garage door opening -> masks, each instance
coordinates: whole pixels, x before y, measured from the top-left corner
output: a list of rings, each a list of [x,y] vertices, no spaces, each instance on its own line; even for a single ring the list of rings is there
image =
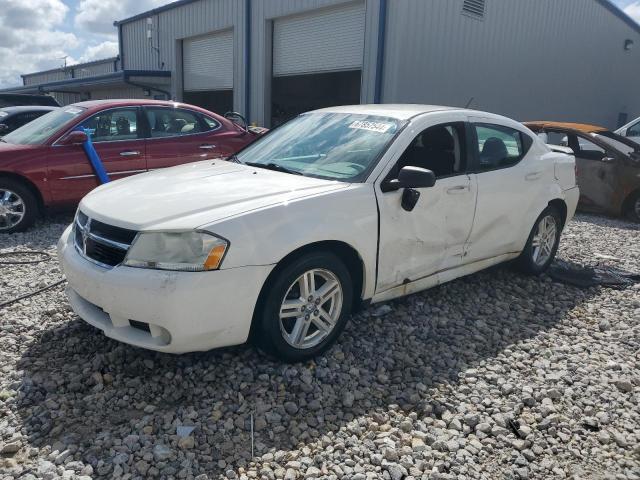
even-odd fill
[[[183,40],[183,102],[193,104],[220,114],[233,110],[233,44],[233,30],[226,30]]]
[[[186,103],[195,105],[221,115],[225,113],[233,110],[233,90],[221,90],[217,91],[201,91],[193,92],[185,91],[183,94],[183,101]]]
[[[281,124],[303,112],[320,108],[341,105],[356,104],[360,103],[361,70],[334,72],[278,77],[274,77],[272,81],[272,126],[276,126]]]
[[[302,112],[318,108],[347,104],[360,104],[360,89],[364,50],[365,12],[365,2],[357,2],[346,5],[319,10],[309,13],[273,20],[271,104],[271,114],[272,126],[278,125]]]

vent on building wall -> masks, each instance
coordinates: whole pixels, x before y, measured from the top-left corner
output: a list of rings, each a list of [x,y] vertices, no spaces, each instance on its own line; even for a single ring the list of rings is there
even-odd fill
[[[467,15],[477,18],[484,18],[485,10],[485,0],[464,0],[463,3],[462,12]]]

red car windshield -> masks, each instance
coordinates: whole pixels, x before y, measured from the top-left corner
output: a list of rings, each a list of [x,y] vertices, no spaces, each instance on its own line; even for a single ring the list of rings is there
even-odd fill
[[[70,106],[55,110],[17,129],[11,133],[3,137],[2,140],[8,143],[22,145],[40,145],[46,142],[53,134],[74,121],[79,115],[83,113],[86,109],[82,107],[74,106]]]

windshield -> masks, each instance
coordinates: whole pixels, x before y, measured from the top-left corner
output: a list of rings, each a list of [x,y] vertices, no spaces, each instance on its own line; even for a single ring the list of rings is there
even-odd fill
[[[17,129],[11,133],[3,137],[2,140],[8,143],[27,145],[37,145],[42,144],[49,139],[51,135],[70,123],[87,109],[75,106],[64,108],[58,109],[46,114],[31,122]]]
[[[359,114],[327,113],[311,113],[298,116],[252,144],[236,156],[240,162],[314,177],[344,181],[361,181],[375,164],[381,154],[402,126],[398,120],[392,118]]]

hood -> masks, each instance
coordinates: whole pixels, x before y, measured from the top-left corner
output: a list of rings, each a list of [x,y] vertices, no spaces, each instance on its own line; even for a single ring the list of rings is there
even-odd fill
[[[106,184],[89,193],[81,202],[80,209],[89,216],[105,223],[135,230],[192,229],[253,210],[279,204],[284,204],[295,199],[348,187],[349,184],[289,174],[218,160],[208,160],[137,175]]]

